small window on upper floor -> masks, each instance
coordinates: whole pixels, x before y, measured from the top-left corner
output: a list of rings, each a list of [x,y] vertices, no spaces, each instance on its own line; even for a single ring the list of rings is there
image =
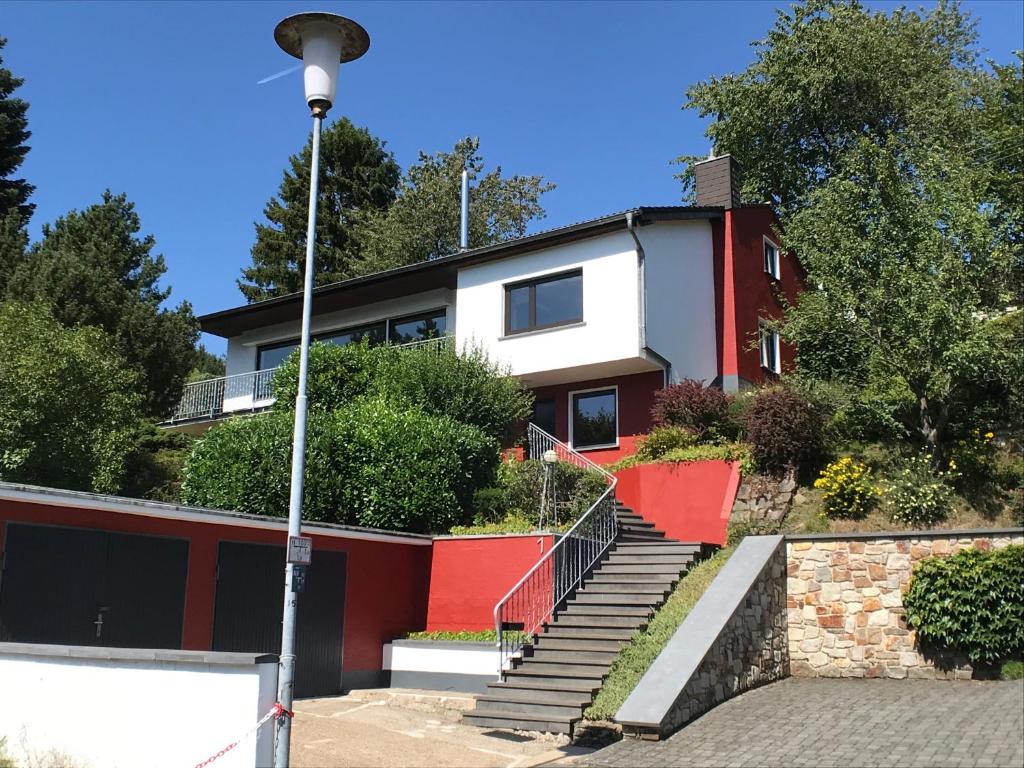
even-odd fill
[[[778,332],[772,329],[763,322],[760,326],[760,338],[759,342],[760,356],[761,367],[775,374],[781,373],[780,350],[780,341]]]
[[[763,239],[764,253],[764,271],[776,280],[780,279],[779,249],[777,245],[766,238]]]
[[[583,317],[582,270],[578,270],[511,284],[505,285],[505,334],[509,335],[581,322]]]

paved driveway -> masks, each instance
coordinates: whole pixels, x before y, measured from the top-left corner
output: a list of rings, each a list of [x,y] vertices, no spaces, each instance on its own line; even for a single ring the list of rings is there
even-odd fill
[[[675,766],[823,766],[918,766],[960,768],[970,766],[1024,766],[1024,682],[978,682],[790,679],[740,695],[711,711],[663,742],[625,740],[573,762],[573,766],[629,766],[639,768],[667,768]]]

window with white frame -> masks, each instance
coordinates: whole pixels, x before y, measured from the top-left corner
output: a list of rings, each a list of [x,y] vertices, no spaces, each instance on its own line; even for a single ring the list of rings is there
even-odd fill
[[[766,238],[763,238],[764,256],[764,271],[776,280],[780,279],[779,248],[775,243]]]
[[[776,374],[781,373],[780,352],[780,341],[778,332],[774,330],[764,323],[760,324],[760,361],[762,368]]]
[[[570,393],[570,444],[576,450],[613,447],[618,446],[617,401],[617,387],[575,392]]]

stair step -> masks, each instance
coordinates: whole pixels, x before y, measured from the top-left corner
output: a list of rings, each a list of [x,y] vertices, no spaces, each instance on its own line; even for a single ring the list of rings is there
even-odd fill
[[[571,734],[572,724],[575,720],[563,722],[559,721],[549,721],[523,713],[508,713],[501,716],[481,717],[466,712],[462,718],[462,723],[481,728],[497,728],[530,731],[538,731],[552,733]]]
[[[608,605],[588,603],[574,603],[570,602],[569,606],[561,615],[595,617],[638,617],[646,619],[651,615],[651,608],[647,606],[636,606]]]
[[[613,626],[605,627],[560,625],[549,625],[541,637],[540,640],[560,640],[564,639],[629,641],[637,629],[630,626]]]
[[[616,542],[612,553],[640,554],[672,554],[695,555],[700,552],[700,546],[667,540],[653,542]]]
[[[692,555],[686,554],[633,554],[626,552],[614,552],[602,563],[602,567],[606,565],[655,564],[678,564],[684,567],[692,563],[693,559]]]
[[[629,642],[629,638],[607,638],[553,637],[545,634],[534,643],[534,655],[539,650],[562,650],[575,652],[598,651],[606,651],[616,653]]]
[[[665,595],[670,588],[670,584],[663,580],[658,582],[644,582],[640,581],[624,582],[611,582],[595,580],[588,580],[582,590],[577,591],[576,595],[589,594],[656,594]]]
[[[650,606],[660,603],[664,597],[664,593],[651,594],[609,593],[591,593],[582,591],[577,593],[573,599],[566,604],[571,607],[577,605],[634,606]]]
[[[549,649],[537,648],[528,658],[528,662],[543,663],[556,663],[561,664],[609,666],[618,654],[618,649],[589,651],[557,648]]]
[[[548,625],[548,632],[567,630],[585,630],[589,631],[622,630],[635,631],[635,628],[645,623],[641,617],[626,615],[608,615],[598,616],[591,614],[572,615],[562,612],[556,617],[554,622]]]
[[[617,537],[616,541],[637,543],[641,543],[653,541],[662,541],[667,540],[664,533],[660,531],[650,532],[644,532],[636,531],[634,532],[620,532]]]
[[[640,530],[649,531],[656,530],[654,523],[639,518],[635,520],[631,519],[625,521],[619,518],[619,531],[627,531]]]
[[[594,572],[588,580],[588,586],[592,584],[665,584],[667,589],[678,580],[678,576],[658,573],[608,573]]]
[[[586,705],[581,704],[569,705],[544,704],[519,700],[515,701],[506,701],[493,699],[485,697],[479,697],[472,715],[476,717],[504,717],[512,713],[539,716],[549,720],[573,719],[581,717],[582,712]]]
[[[488,684],[488,691],[520,690],[525,691],[557,691],[579,693],[584,693],[592,696],[600,688],[600,681],[581,678],[553,677],[538,677],[528,676],[518,677],[512,675],[502,682]]]
[[[506,671],[506,680],[513,677],[524,678],[544,678],[548,677],[559,678],[574,678],[594,682],[598,687],[607,669],[606,667],[582,664],[544,663],[527,661],[516,668]]]
[[[541,689],[511,688],[502,685],[490,684],[484,695],[476,697],[478,702],[483,701],[525,702],[539,704],[566,706],[588,706],[592,701],[592,694],[590,690],[578,691],[568,691]]]
[[[615,575],[647,574],[670,575],[677,577],[688,568],[677,564],[654,563],[644,564],[635,564],[602,564],[599,570],[594,574]]]

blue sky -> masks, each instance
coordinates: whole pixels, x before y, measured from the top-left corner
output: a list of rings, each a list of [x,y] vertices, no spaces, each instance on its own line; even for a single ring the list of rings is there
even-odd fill
[[[743,69],[754,57],[749,43],[765,34],[781,2],[502,3],[357,2],[111,3],[0,2],[0,35],[8,38],[3,62],[26,82],[18,94],[30,102],[31,151],[20,173],[37,186],[31,235],[69,209],[93,204],[105,188],[127,193],[167,262],[173,302],[187,298],[199,314],[244,303],[234,281],[248,261],[255,222],[278,185],[288,156],[302,147],[310,127],[299,72],[259,86],[256,81],[296,63],[276,47],[271,32],[281,17],[304,10],[330,10],[360,21],[372,38],[367,56],[342,68],[334,117],[344,114],[385,140],[404,168],[420,151],[448,150],[460,136],[479,135],[489,167],[499,164],[509,173],[542,174],[559,186],[544,198],[549,214],[535,229],[570,223],[640,204],[678,203],[680,192],[670,161],[679,154],[706,152],[703,121],[680,108],[686,86],[709,76]],[[981,43],[988,56],[1004,63],[1012,50],[1024,47],[1024,2],[988,0],[964,4],[978,18]],[[222,352],[224,344],[208,336],[210,348]]]

